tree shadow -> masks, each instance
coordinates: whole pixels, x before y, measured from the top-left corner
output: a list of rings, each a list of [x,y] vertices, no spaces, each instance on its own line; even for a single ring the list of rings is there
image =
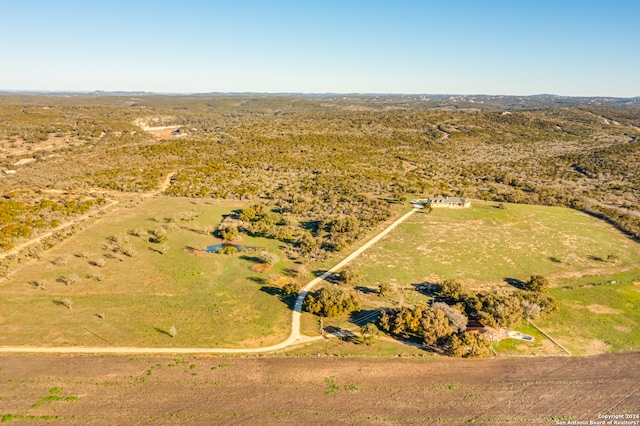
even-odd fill
[[[411,284],[417,292],[424,295],[433,297],[437,296],[441,288],[440,284],[427,281],[423,281],[425,282],[415,283]]]
[[[600,262],[604,262],[606,260],[602,258],[601,257],[592,255],[588,255],[587,258],[594,261]]]
[[[514,278],[504,278],[503,281],[512,286],[515,288],[522,290],[525,288],[525,282],[521,280]]]
[[[173,337],[168,331],[161,329],[157,327],[154,327],[154,330],[159,333],[166,335],[170,337]]]
[[[341,274],[337,272],[331,274],[325,278],[323,279],[326,281],[332,284],[339,284],[341,281]],[[321,269],[320,270],[316,270],[312,271],[312,274],[316,277],[322,276],[323,275],[329,271]]]
[[[268,281],[266,278],[260,277],[251,276],[247,278],[249,279],[249,280],[261,285],[266,285]]]
[[[337,327],[332,326],[328,326],[323,329],[325,333],[330,334],[338,338],[343,341],[355,344],[360,344],[362,343],[356,334],[348,330]]]
[[[250,261],[248,262],[257,263],[261,263],[261,259],[260,259],[256,256],[242,255],[241,254],[240,259]]]
[[[368,287],[362,286],[355,286],[354,289],[355,290],[364,294],[375,294],[379,292],[377,291],[379,290]]]
[[[61,306],[62,306],[68,309],[71,309],[72,303],[70,300],[60,299],[55,299],[51,301],[56,305]]]
[[[279,287],[268,285],[263,285],[259,290],[263,292],[273,296],[277,296],[281,295],[281,291]]]
[[[298,271],[292,268],[284,268],[282,271],[284,275],[285,275],[291,278],[295,278],[298,274]]]
[[[275,286],[269,285],[263,285],[259,290],[263,292],[273,296],[277,296],[280,301],[286,304],[289,309],[292,310],[294,309],[295,303],[298,294],[286,296],[282,294],[281,288]]]
[[[150,246],[149,245],[148,250],[161,254],[163,254],[163,252],[161,250],[154,248]]]
[[[45,288],[45,286],[43,283],[33,280],[35,281],[30,281],[28,284],[34,288],[38,288],[42,290],[46,289]]]
[[[316,232],[319,229],[320,221],[301,221],[299,224],[300,227],[306,230],[308,230],[312,232]]]
[[[562,263],[562,262],[559,258],[552,256],[548,257],[549,260],[555,263]]]
[[[368,310],[363,310],[355,312],[350,315],[349,321],[358,326],[361,327],[368,323],[377,323],[382,314],[382,310],[378,309],[372,309]]]

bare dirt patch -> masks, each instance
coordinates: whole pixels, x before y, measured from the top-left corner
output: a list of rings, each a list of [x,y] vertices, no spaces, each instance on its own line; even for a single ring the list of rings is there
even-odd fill
[[[601,354],[610,352],[611,346],[605,342],[601,340],[595,339],[590,342],[585,348],[585,352],[590,355]]]
[[[0,388],[4,389],[0,403],[0,413],[27,416],[58,415],[56,424],[235,424],[286,425],[305,424],[462,424],[468,422],[499,424],[521,423],[534,424],[552,424],[552,417],[565,417],[574,420],[597,420],[597,415],[615,407],[616,412],[636,412],[640,369],[630,367],[640,364],[640,352],[579,358],[564,357],[461,360],[426,357],[406,359],[368,359],[325,357],[304,358],[130,357],[64,356],[0,356]],[[34,407],[40,399],[52,394],[67,398]]]
[[[617,309],[612,308],[606,305],[592,304],[593,305],[588,305],[586,308],[591,312],[597,314],[609,314],[613,315],[622,313],[622,311]]]
[[[263,263],[256,263],[251,266],[251,270],[255,272],[267,274],[271,269],[273,265],[271,265]]]

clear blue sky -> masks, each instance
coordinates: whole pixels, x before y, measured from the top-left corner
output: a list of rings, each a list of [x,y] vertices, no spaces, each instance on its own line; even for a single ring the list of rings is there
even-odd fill
[[[194,1],[78,0],[0,0],[0,90],[138,90],[164,92],[204,92],[221,91],[284,92],[500,94],[526,95],[545,93],[576,96],[640,96],[640,0],[385,0],[306,0],[288,1],[210,0]]]

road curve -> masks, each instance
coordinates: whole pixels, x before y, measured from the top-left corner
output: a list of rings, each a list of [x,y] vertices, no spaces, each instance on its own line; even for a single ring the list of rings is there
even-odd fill
[[[326,272],[307,283],[300,291],[296,300],[292,314],[292,322],[291,333],[287,339],[277,344],[265,347],[255,348],[152,348],[130,347],[86,347],[82,346],[68,347],[32,347],[26,346],[0,347],[0,353],[42,353],[87,354],[213,354],[223,353],[225,354],[258,353],[275,351],[294,345],[323,339],[323,336],[305,336],[301,334],[300,321],[303,303],[308,293],[315,286],[345,266],[384,237],[418,210],[414,208],[395,221],[374,237]]]

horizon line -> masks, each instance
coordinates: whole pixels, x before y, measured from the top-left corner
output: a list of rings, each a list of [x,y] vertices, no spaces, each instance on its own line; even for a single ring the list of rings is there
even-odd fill
[[[251,91],[226,91],[192,92],[155,91],[137,90],[64,90],[12,89],[0,89],[0,94],[47,94],[51,95],[62,94],[94,95],[99,94],[134,94],[138,96],[145,95],[184,96],[221,95],[265,95],[280,96],[291,95],[314,96],[442,96],[481,97],[550,97],[573,98],[585,98],[636,99],[640,98],[640,96],[620,96],[598,95],[562,95],[551,93],[539,93],[526,95],[514,94],[459,93],[382,92],[298,92],[294,91],[290,92],[280,91],[273,92]]]

